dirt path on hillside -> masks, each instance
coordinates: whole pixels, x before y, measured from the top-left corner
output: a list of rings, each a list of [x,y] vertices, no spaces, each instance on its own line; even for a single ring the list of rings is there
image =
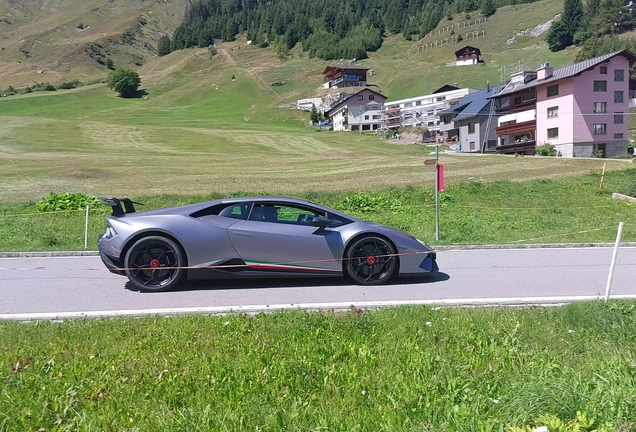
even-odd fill
[[[146,72],[143,67],[140,71],[144,86],[151,86],[172,73],[182,69],[190,60],[201,55],[205,55],[207,53],[207,49],[201,48],[203,49],[198,49],[184,57],[177,62],[163,68],[159,65],[151,68]]]
[[[234,56],[229,52],[227,48],[218,46],[217,50],[219,55],[225,58],[230,65],[238,66],[238,64]]]

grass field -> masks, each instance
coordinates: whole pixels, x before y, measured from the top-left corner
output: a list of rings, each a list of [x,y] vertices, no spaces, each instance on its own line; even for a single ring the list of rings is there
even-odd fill
[[[542,414],[554,414],[566,422],[582,411],[595,420],[594,428],[611,421],[611,430],[634,431],[628,424],[636,419],[636,355],[636,304],[628,302],[597,302],[542,309],[466,309],[410,307],[372,311],[353,310],[344,313],[299,311],[277,314],[68,321],[61,323],[0,323],[0,431],[65,430],[180,430],[341,431],[504,431],[509,426],[523,426]]]
[[[321,191],[380,189],[390,186],[431,184],[432,174],[422,165],[432,149],[420,146],[393,146],[375,137],[344,133],[313,132],[303,125],[308,119],[306,113],[279,107],[282,102],[251,74],[222,60],[210,60],[203,49],[203,55],[194,55],[178,69],[165,77],[148,66],[147,73],[155,80],[148,90],[148,99],[120,99],[102,85],[49,94],[36,94],[1,99],[0,104],[0,202],[21,202],[38,199],[53,191],[83,192],[96,195],[134,195],[231,193],[241,190],[284,193],[300,193],[308,190]],[[490,156],[480,157],[443,157],[449,181],[458,182],[476,176],[489,181],[564,177],[600,169],[605,161]],[[608,161],[608,170],[626,168],[622,161]],[[181,60],[189,57],[178,52]],[[206,66],[210,71],[199,73]]]
[[[297,195],[346,212],[362,219],[384,223],[410,233],[430,244],[549,243],[572,242],[611,242],[615,239],[618,222],[625,222],[623,241],[636,241],[636,205],[612,200],[611,193],[615,191],[625,192],[636,184],[636,168],[607,173],[603,190],[599,190],[600,172],[557,180],[544,179],[521,182],[498,181],[484,184],[477,177],[468,182],[462,181],[449,186],[441,195],[440,221],[441,227],[440,242],[435,241],[434,193],[431,187],[405,186],[366,191],[315,192],[305,188]],[[79,250],[84,248],[84,211],[68,213],[38,213],[34,203],[9,204],[0,204],[0,251]],[[140,210],[185,204],[225,196],[218,193],[200,195],[179,196],[171,195],[131,195],[133,199],[145,204]],[[90,210],[89,249],[96,249],[96,239],[105,229],[104,217],[111,209],[104,206]]]

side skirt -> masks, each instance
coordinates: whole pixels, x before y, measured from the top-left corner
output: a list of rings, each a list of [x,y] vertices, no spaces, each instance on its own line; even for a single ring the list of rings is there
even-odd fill
[[[216,269],[189,269],[186,276],[188,280],[230,279],[257,278],[307,278],[343,277],[343,272],[300,271],[283,271],[261,270],[256,270],[234,271],[230,272]]]

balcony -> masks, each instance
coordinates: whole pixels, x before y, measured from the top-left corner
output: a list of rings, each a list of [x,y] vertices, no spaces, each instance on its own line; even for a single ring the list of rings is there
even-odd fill
[[[496,128],[496,133],[498,136],[503,135],[508,135],[517,134],[530,131],[534,132],[536,128],[536,120],[531,120],[533,121],[529,121],[502,126]]]
[[[536,151],[536,141],[530,141],[516,142],[503,145],[497,145],[494,149],[496,153],[503,154],[515,154],[534,155]]]
[[[510,106],[495,108],[495,112],[498,114],[506,114],[519,112],[534,108],[536,105],[536,100],[535,99],[520,103],[522,104],[517,104]]]

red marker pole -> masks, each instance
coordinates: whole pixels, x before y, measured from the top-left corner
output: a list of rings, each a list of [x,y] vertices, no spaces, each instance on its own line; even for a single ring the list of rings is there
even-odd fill
[[[435,195],[436,217],[435,227],[436,237],[436,241],[439,241],[439,199],[440,183],[440,179],[439,172],[440,174],[439,155],[439,145],[436,145],[436,154],[435,177]]]

